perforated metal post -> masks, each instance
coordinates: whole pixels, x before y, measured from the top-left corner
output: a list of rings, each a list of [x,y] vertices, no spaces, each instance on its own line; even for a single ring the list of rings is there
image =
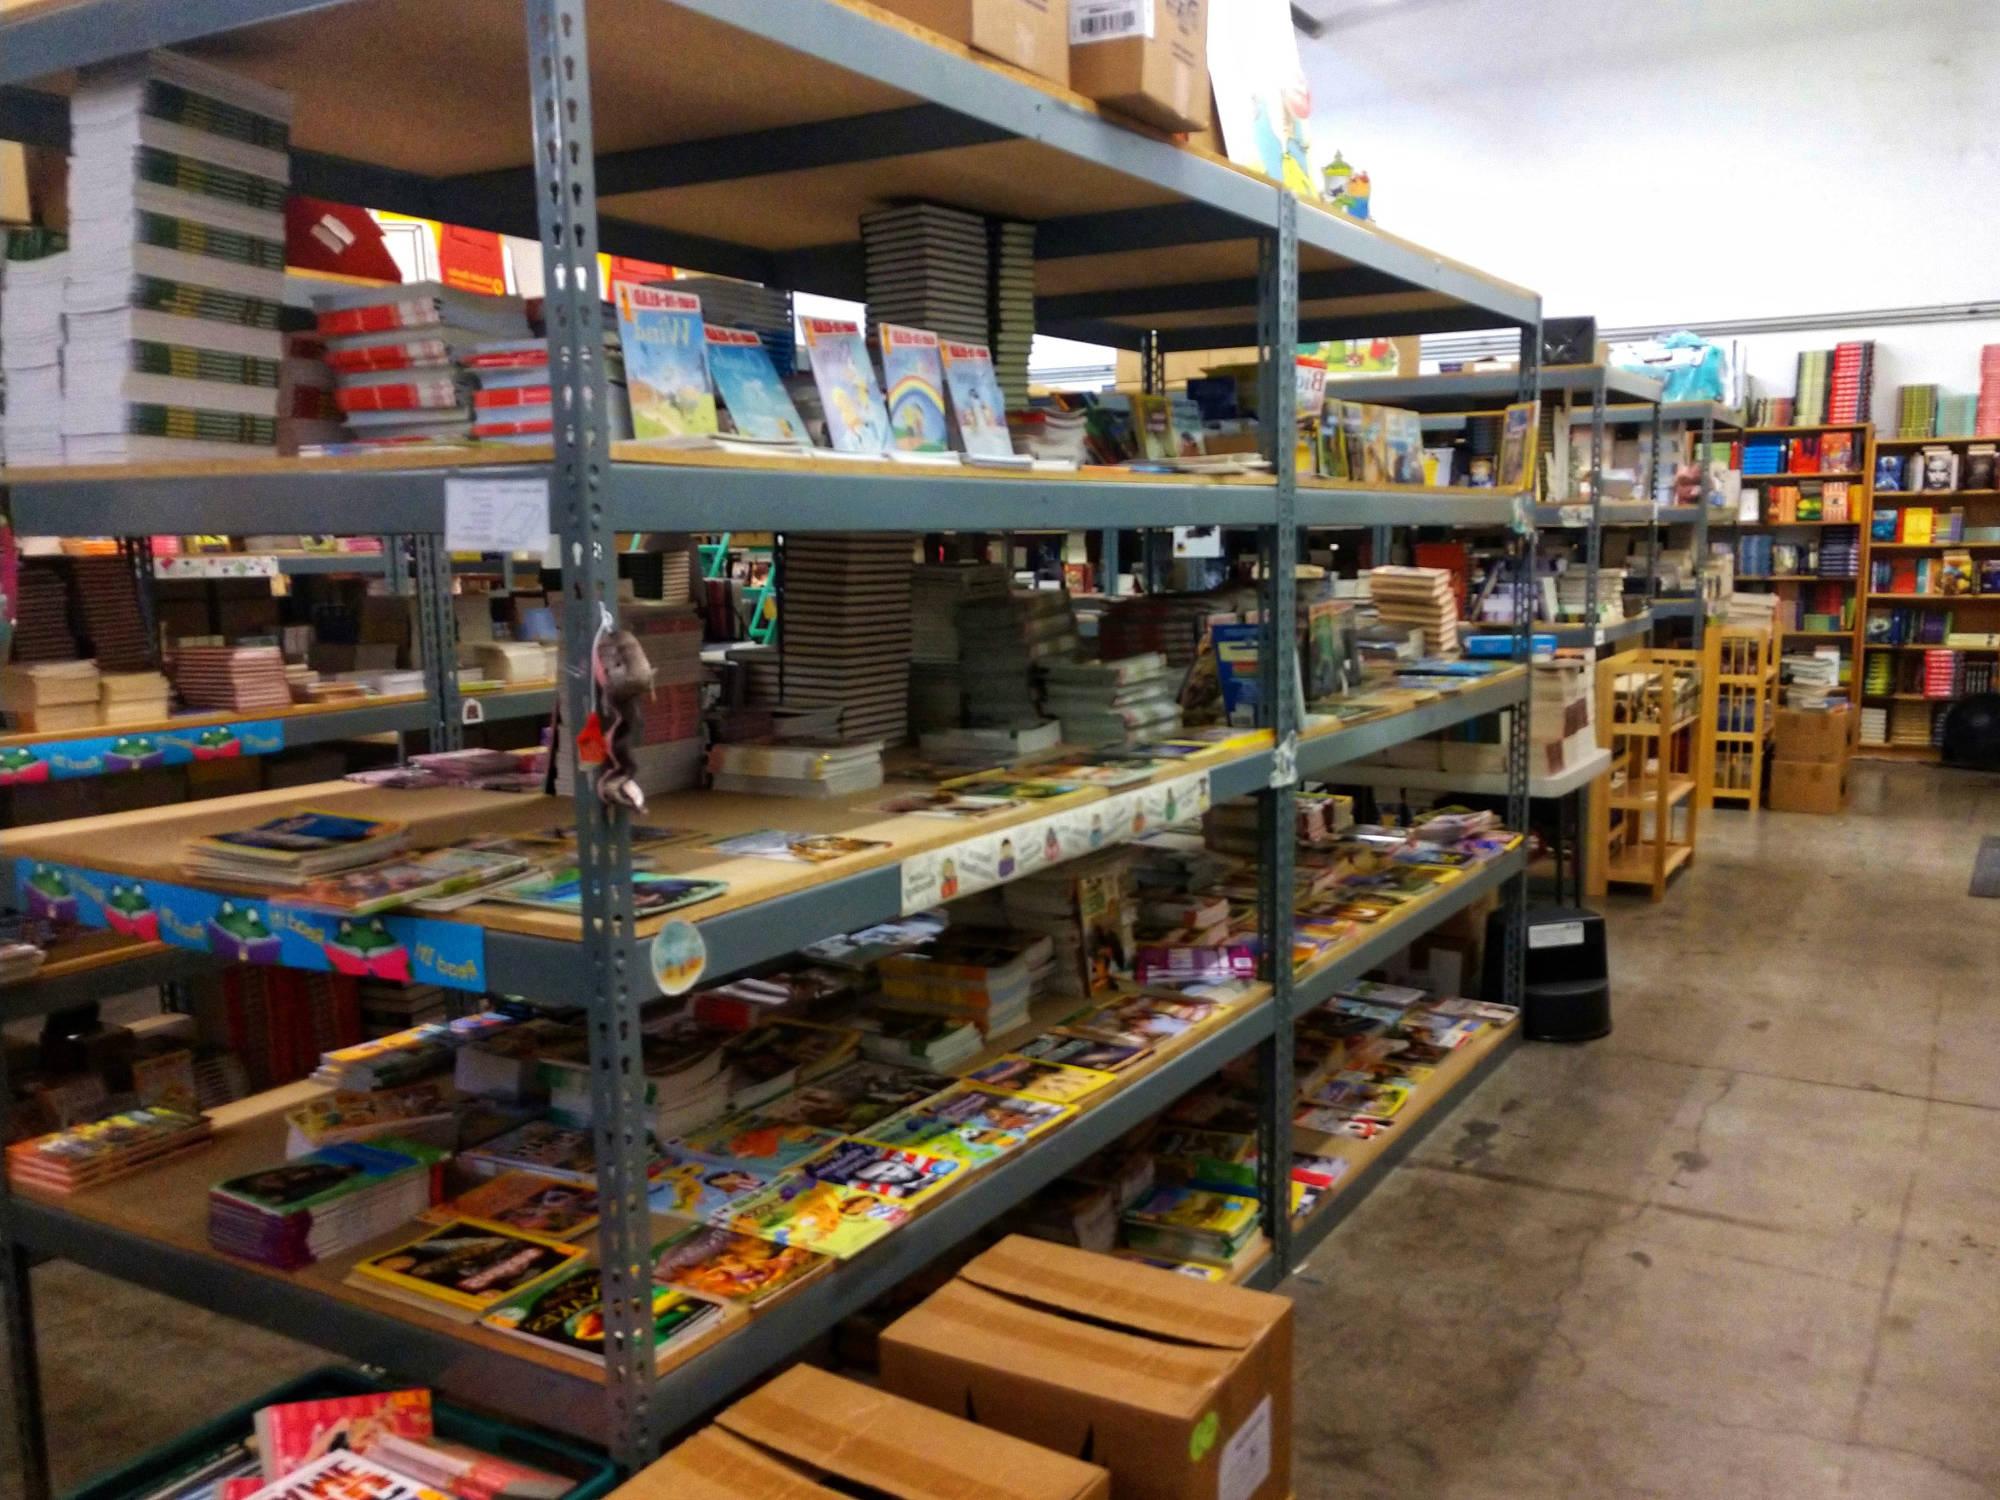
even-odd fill
[[[12,1226],[10,1194],[4,1176],[0,1176],[0,1314],[8,1350],[8,1401],[14,1425],[15,1459],[23,1500],[49,1500],[52,1493],[28,1252],[16,1243]],[[13,1099],[4,1048],[0,1048],[0,1119],[12,1118]],[[7,515],[5,489],[0,489],[0,525]]]
[[[1258,1050],[1258,1183],[1274,1268],[1282,1278],[1291,1268],[1290,1180],[1294,1037],[1292,1024],[1296,758],[1299,717],[1295,586],[1298,546],[1296,516],[1298,252],[1296,199],[1282,189],[1277,195],[1276,232],[1261,239],[1259,257],[1259,412],[1264,448],[1275,474],[1275,514],[1263,537],[1264,607],[1259,653],[1261,717],[1272,730],[1275,750],[1270,785],[1259,796],[1259,914],[1261,975],[1273,988],[1274,1032]]]
[[[464,737],[458,680],[456,618],[453,604],[450,558],[440,534],[419,532],[414,539],[416,598],[420,647],[432,720],[428,728],[432,752],[462,748]]]
[[[1600,365],[1592,390],[1592,418],[1590,460],[1590,513],[1586,544],[1587,575],[1586,584],[1587,623],[1594,628],[1600,622],[1599,576],[1602,554],[1602,477],[1605,441],[1606,408],[1606,384],[1604,370]],[[1534,400],[1536,387],[1528,387],[1519,400]],[[1539,346],[1536,352],[1536,363],[1539,370]]]
[[[1714,418],[1712,405],[1704,410],[1699,451],[1695,456],[1698,461],[1698,513],[1694,531],[1693,588],[1696,602],[1692,625],[1692,647],[1698,651],[1704,645],[1707,617],[1705,578],[1708,563],[1710,506],[1712,493],[1711,457],[1714,439]]]
[[[603,500],[609,436],[597,254],[597,210],[584,0],[525,0],[554,429],[551,498],[553,529],[560,539],[563,585],[562,754],[575,757],[577,734],[594,709],[592,657],[597,630],[616,603],[615,535]],[[653,1410],[654,1367],[646,1165],[648,1154],[637,994],[626,960],[632,934],[630,819],[600,802],[585,768],[575,766],[583,960],[587,966],[594,1144],[602,1211],[599,1245],[605,1319],[607,1434],[614,1458],[633,1469],[657,1456],[660,1436]]]
[[[147,660],[157,668],[160,658],[160,643],[157,629],[151,539],[145,536],[127,536],[119,539],[120,553],[131,575],[146,643]]]
[[[1523,506],[1511,545],[1514,561],[1514,660],[1526,666],[1531,660],[1536,588],[1536,540],[1533,505]],[[1507,712],[1507,827],[1526,836],[1530,811],[1529,784],[1531,690]],[[1521,872],[1507,882],[1504,894],[1503,1001],[1514,1006],[1523,1003],[1528,907],[1526,863]],[[1541,335],[1539,324],[1521,329],[1518,401],[1534,400],[1539,386]],[[1598,499],[1596,478],[1598,454],[1593,446],[1593,505]],[[1592,569],[1598,534],[1594,515],[1591,532]]]
[[[1657,399],[1652,403],[1651,454],[1648,472],[1649,527],[1648,532],[1648,578],[1645,603],[1649,608],[1660,593],[1659,567],[1662,537],[1659,510],[1661,503],[1662,457],[1664,437],[1662,404]]]

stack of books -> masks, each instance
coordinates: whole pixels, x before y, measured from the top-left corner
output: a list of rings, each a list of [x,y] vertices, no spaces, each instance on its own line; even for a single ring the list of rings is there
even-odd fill
[[[1127,746],[1178,734],[1182,719],[1177,693],[1181,676],[1170,669],[1163,654],[1149,653],[1097,662],[1055,661],[1043,667],[1043,708],[1060,721],[1063,741],[1074,744]]]
[[[420,1214],[434,1202],[434,1176],[443,1151],[393,1139],[331,1146],[214,1185],[209,1194],[208,1239],[212,1248],[283,1270],[297,1270],[386,1233]]]
[[[1424,655],[1438,657],[1456,657],[1459,653],[1457,604],[1450,573],[1442,569],[1383,566],[1367,573],[1371,595],[1380,618],[1389,624],[1422,630]]]
[[[550,441],[552,414],[547,341],[542,338],[511,338],[471,345],[458,356],[458,367],[473,384],[471,436],[483,442],[530,444]],[[614,318],[604,318],[603,346],[611,436],[615,439],[632,437],[632,419],[620,337]],[[440,336],[425,344],[375,344],[371,355],[349,352],[349,363],[364,369],[363,360],[377,360],[384,380],[393,380],[394,361],[436,355],[430,368],[440,370],[456,341]],[[412,372],[426,366],[404,364]]]
[[[1123,1212],[1121,1221],[1127,1246],[1151,1256],[1230,1268],[1260,1231],[1261,1209],[1255,1197],[1216,1193],[1174,1184],[1158,1185]]]
[[[101,1184],[161,1162],[207,1142],[211,1136],[210,1122],[202,1115],[159,1105],[131,1110],[9,1145],[6,1151],[6,1178],[11,1187],[36,1187],[64,1195]]]
[[[1971,437],[1976,435],[1977,396],[1971,393],[1948,392],[1940,395],[1935,431],[1935,435],[1942,437]]]
[[[863,214],[860,223],[865,261],[865,296],[873,329],[885,323],[927,330],[949,340],[988,344],[990,256],[984,217],[934,204],[916,203]]]
[[[1861,743],[1869,745],[1885,745],[1889,743],[1889,714],[1886,708],[1879,706],[1867,706],[1860,710],[1859,736]]]
[[[746,330],[757,334],[778,377],[790,376],[797,368],[792,293],[778,288],[716,276],[695,275],[678,277],[672,289],[699,297],[706,326]]]
[[[1951,699],[1959,695],[1962,657],[1955,650],[1932,650],[1924,653],[1923,665],[1922,690],[1925,697],[1936,699]]]
[[[1029,403],[1028,367],[1034,331],[1035,253],[1036,225],[1027,222],[995,221],[991,226],[990,246],[992,262],[992,359],[1007,409],[1024,409]]]
[[[4,412],[0,412],[0,448],[9,466],[55,466],[63,462],[62,417],[62,317],[69,255],[60,251],[26,258],[28,250],[48,251],[48,239],[35,240],[28,231],[1,232],[0,281],[0,377],[4,377],[5,395]]]
[[[1015,592],[1000,597],[972,599],[958,606],[957,626],[967,722],[974,728],[1032,729],[1045,721],[1035,680],[1036,670],[1073,656],[1078,646],[1075,622],[1067,594],[1059,591]]]
[[[1797,355],[1794,420],[1797,426],[1815,426],[1827,421],[1828,390],[1832,361],[1832,350],[1803,350]]]
[[[1135,938],[1138,905],[1133,886],[1133,857],[1128,849],[1111,849],[1016,881],[995,892],[982,893],[959,906],[971,920],[981,920],[981,911],[991,911],[1009,928],[1046,935],[1052,942],[1048,975],[1038,986],[1056,995],[1090,997],[1108,993],[1129,977]]]
[[[955,728],[964,721],[964,698],[956,611],[963,602],[1004,598],[1008,588],[1006,568],[997,563],[957,562],[916,564],[911,569],[912,642],[911,646],[910,725],[916,732]]]
[[[1786,654],[1781,661],[1781,673],[1785,686],[1785,706],[1790,709],[1815,710],[1829,708],[1839,699],[1841,659],[1836,651],[1827,650],[1806,654]]]
[[[1858,578],[1860,551],[1859,528],[1831,528],[1822,533],[1819,545],[1817,573],[1821,578]]]
[[[1872,340],[1840,342],[1834,349],[1829,374],[1826,420],[1833,422],[1868,422],[1872,420],[1872,394],[1875,366],[1875,346]]]
[[[80,647],[70,628],[69,594],[61,573],[52,565],[22,559],[17,580],[18,595],[10,658],[15,662],[38,663],[70,662],[81,656]]]
[[[274,646],[182,646],[174,656],[174,682],[184,702],[192,709],[241,711],[290,707],[292,696],[281,649]]]
[[[184,844],[179,865],[190,874],[283,887],[298,887],[317,877],[380,861],[404,848],[406,824],[307,809],[278,817],[256,825],[193,838]]]
[[[0,708],[8,714],[16,728],[29,733],[55,732],[93,727],[100,721],[100,676],[94,663],[86,661],[16,664],[0,669]]]
[[[882,997],[903,1012],[944,1017],[973,1024],[988,1039],[1027,1024],[1036,973],[1046,969],[1054,950],[1050,937],[1010,931],[952,927],[925,948],[884,958],[878,968]]]
[[[2000,433],[2000,343],[1983,346],[1980,355],[1980,382],[1974,422],[1975,435],[1984,437]]]
[[[1912,438],[1922,438],[1935,436],[1937,407],[1940,388],[1934,384],[1908,384],[1898,387],[1897,436]]]
[[[1556,589],[1560,618],[1595,623],[1589,619],[1589,578],[1586,569],[1571,566],[1556,577]],[[1597,621],[1623,618],[1623,599],[1626,574],[1622,568],[1601,568],[1597,578]]]
[[[334,380],[331,366],[326,362],[324,342],[312,331],[297,331],[284,334],[284,353],[279,366],[276,435],[281,454],[294,457],[305,446],[341,442],[345,436],[333,394]],[[357,544],[349,550],[364,550]],[[353,544],[367,539],[350,539]]]
[[[704,671],[701,659],[702,621],[686,602],[627,602],[621,606],[620,623],[636,637],[654,670],[654,688],[642,702],[640,729],[628,751],[638,785],[650,795],[691,788],[699,783],[702,760],[701,693]]]
[[[335,382],[335,401],[356,443],[372,447],[466,440],[474,421],[464,360],[477,349],[497,341],[527,341],[531,334],[520,298],[487,296],[425,282],[319,294],[312,299]],[[528,422],[534,413],[522,407],[511,420]]]
[[[1773,628],[1778,598],[1774,593],[1748,593],[1737,591],[1729,595],[1726,624],[1768,630]]]
[[[1932,706],[1926,703],[1908,702],[1898,702],[1890,704],[1888,744],[1900,747],[1926,747],[1932,743]]]
[[[156,722],[169,716],[172,686],[164,675],[150,671],[103,673],[99,679],[99,721],[106,726],[125,726]]]
[[[715,745],[709,752],[708,763],[714,790],[757,795],[794,796],[820,799],[843,796],[881,786],[883,740],[857,741],[795,739]]]
[[[909,658],[911,637],[910,536],[898,533],[804,533],[787,537],[780,568],[783,703],[799,707],[834,707],[840,711],[840,735],[845,740],[901,743],[907,736]]]
[[[125,558],[117,555],[76,557],[71,563],[72,576],[93,658],[105,673],[148,672],[153,666],[152,647],[138,597],[137,580]]]
[[[155,52],[86,71],[70,101],[71,151],[68,198],[71,243],[66,288],[62,427],[69,462],[221,457],[275,450],[284,278],[284,214],[289,182],[290,95],[175,54]]]

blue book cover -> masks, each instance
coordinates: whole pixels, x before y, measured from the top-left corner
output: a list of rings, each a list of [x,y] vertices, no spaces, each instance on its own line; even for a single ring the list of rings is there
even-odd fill
[[[882,453],[890,441],[889,419],[862,333],[854,322],[806,317],[803,321],[813,377],[825,412],[830,444],[836,450],[855,453]]]
[[[888,324],[878,325],[892,444],[898,450],[910,452],[941,452],[949,449],[938,335],[929,331]]]
[[[709,387],[701,305],[697,296],[654,287],[619,282],[614,289],[635,434],[640,439],[713,435],[717,430],[716,400]]]
[[[1261,693],[1259,654],[1261,627],[1254,623],[1218,623],[1211,627],[1218,679],[1223,698],[1226,721],[1233,726],[1256,727]]]
[[[705,329],[708,368],[716,393],[734,421],[738,434],[763,441],[789,441],[810,445],[811,438],[759,335],[754,331],[710,326]]]
[[[1006,408],[988,346],[944,341],[940,349],[945,381],[964,452],[977,456],[1012,457],[1015,453],[1006,422]]]

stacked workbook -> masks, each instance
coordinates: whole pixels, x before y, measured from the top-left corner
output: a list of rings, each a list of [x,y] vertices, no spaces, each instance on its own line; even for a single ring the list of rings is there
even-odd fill
[[[48,253],[26,259],[29,249],[47,250],[47,240],[31,241],[26,231],[0,232],[7,254],[0,268],[0,377],[4,377],[5,408],[0,420],[0,447],[9,465],[22,467],[62,463],[62,316],[68,254]]]
[[[918,328],[955,341],[987,344],[989,333],[989,252],[986,221],[979,215],[931,204],[919,203],[863,214],[860,221],[864,253],[866,299],[873,331],[886,324]]]
[[[701,618],[685,603],[628,601],[621,609],[621,623],[636,637],[654,671],[654,687],[643,701],[640,728],[625,756],[640,787],[650,795],[684,789],[698,785],[702,760],[701,689],[704,673],[701,658]]]
[[[1078,638],[1067,594],[1059,591],[1017,591],[1004,596],[972,599],[960,604],[956,621],[967,722],[971,727],[1033,731],[1045,721],[1037,681],[1038,669],[1075,656]]]
[[[1875,367],[1875,346],[1872,339],[1839,343],[1833,351],[1830,368],[1825,419],[1831,422],[1862,423],[1872,421],[1872,395]]]
[[[1788,653],[1781,658],[1781,673],[1785,686],[1785,707],[1792,709],[1825,709],[1839,694],[1841,659],[1836,650],[1808,653]]]
[[[426,282],[318,294],[312,299],[335,382],[335,402],[356,443],[372,446],[461,441],[471,434],[474,416],[465,361],[482,348],[492,357],[496,341],[521,352],[531,338],[522,301],[514,297],[488,296]],[[548,419],[546,385],[501,386],[521,396],[514,406],[490,413],[488,437],[514,436],[499,427],[520,425],[520,436],[540,436],[533,426]],[[526,395],[540,391],[541,403],[527,402]]]
[[[530,444],[550,441],[553,428],[547,339],[541,338],[506,338],[472,345],[458,354],[458,370],[471,382],[472,422],[469,435],[483,442]],[[378,373],[391,383],[397,362],[434,358],[430,366],[407,364],[411,372],[424,367],[441,376],[445,359],[458,342],[440,334],[426,341],[359,344],[347,351],[349,365],[360,370],[363,358],[378,362]],[[605,316],[602,340],[610,433],[615,440],[634,435],[620,336],[614,318]]]
[[[881,992],[886,1000],[904,1012],[952,1017],[970,1021],[989,1039],[1026,1024],[1038,974],[1046,971],[1054,948],[1048,936],[953,927],[924,948],[885,958],[878,967]]]
[[[1827,421],[1828,390],[1832,353],[1826,350],[1801,350],[1797,357],[1795,390],[1796,394],[1793,421],[1800,426],[1815,426]]]
[[[907,735],[909,657],[911,636],[911,538],[901,533],[804,533],[787,536],[780,564],[783,702],[800,707],[833,706],[841,711],[840,732],[843,739],[900,743]]]
[[[1459,652],[1457,602],[1450,573],[1443,569],[1386,566],[1374,568],[1366,575],[1377,614],[1388,624],[1422,630],[1425,656],[1455,657]]]
[[[964,699],[956,612],[963,603],[1004,597],[1008,588],[1006,568],[998,563],[957,562],[915,564],[911,570],[911,602],[913,625],[911,652],[910,707],[911,728],[919,732],[957,727],[963,720]]]
[[[86,71],[69,103],[72,154],[68,190],[71,245],[66,286],[62,430],[66,457],[73,462],[230,456],[275,449],[284,277],[284,213],[289,181],[290,95],[175,54],[155,52]]]
[[[1026,408],[1029,402],[1028,367],[1034,332],[1035,256],[1036,225],[1026,222],[996,221],[991,225],[992,315],[991,352],[1001,391],[1009,410]]]
[[[1146,653],[1136,656],[1092,662],[1057,659],[1042,668],[1044,711],[1060,720],[1063,740],[1071,744],[1128,746],[1173,735],[1182,727],[1178,695],[1180,675],[1171,669],[1162,653]]]
[[[777,376],[790,376],[796,367],[796,357],[792,294],[782,289],[720,276],[694,275],[675,278],[673,289],[698,296],[706,325],[746,330],[757,333]]]
[[[174,683],[186,705],[195,709],[242,711],[290,707],[292,697],[280,648],[273,646],[182,646],[174,657]]]
[[[708,762],[715,791],[824,798],[846,795],[880,786],[883,779],[882,756],[883,740],[853,741],[798,740],[721,744],[710,748]]]

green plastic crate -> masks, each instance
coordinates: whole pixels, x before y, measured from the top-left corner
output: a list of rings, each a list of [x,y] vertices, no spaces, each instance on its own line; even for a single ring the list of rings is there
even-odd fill
[[[252,1433],[254,1413],[270,1404],[348,1396],[398,1388],[351,1367],[328,1366],[295,1379],[72,1491],[64,1500],[131,1500],[195,1472]],[[618,1470],[604,1452],[468,1411],[434,1397],[433,1412],[437,1436],[575,1480],[564,1500],[598,1500],[618,1485]]]

